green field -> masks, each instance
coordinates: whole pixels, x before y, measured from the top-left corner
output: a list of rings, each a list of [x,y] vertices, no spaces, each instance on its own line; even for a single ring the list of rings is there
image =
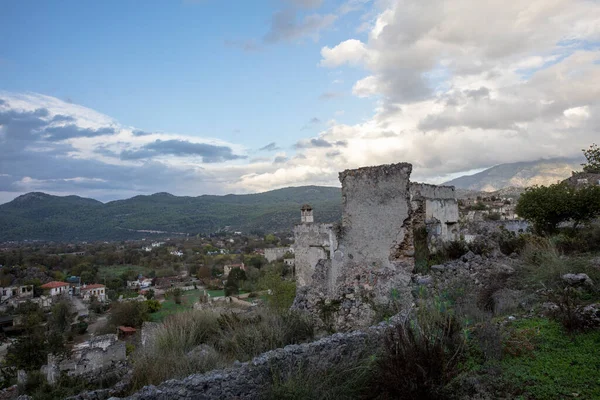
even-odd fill
[[[115,277],[120,277],[124,273],[130,270],[132,270],[139,274],[146,275],[151,271],[151,268],[135,265],[114,265],[110,266],[104,266],[99,268],[98,274],[101,279],[109,279]]]
[[[202,291],[204,290],[196,289],[194,290],[185,291],[182,296],[182,300],[181,304],[176,304],[172,298],[167,299],[161,303],[162,305],[161,309],[157,312],[150,315],[152,322],[161,322],[168,316],[177,313],[193,309],[193,305],[199,298]],[[224,296],[224,290],[209,290],[208,293],[213,297],[220,297]]]
[[[161,303],[162,305],[161,309],[155,313],[149,315],[152,322],[162,322],[167,316],[184,311],[193,309],[193,304],[198,301],[200,294],[205,290],[198,289],[185,291],[183,295],[181,304],[176,304],[172,298],[167,299]],[[211,297],[224,297],[224,290],[207,290]],[[247,292],[241,291],[240,295]]]

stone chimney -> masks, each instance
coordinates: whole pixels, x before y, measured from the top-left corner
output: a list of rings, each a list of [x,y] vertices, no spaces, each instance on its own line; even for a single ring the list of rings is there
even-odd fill
[[[311,206],[307,204],[304,204],[301,208],[301,223],[313,223],[314,221],[313,214],[313,210]]]

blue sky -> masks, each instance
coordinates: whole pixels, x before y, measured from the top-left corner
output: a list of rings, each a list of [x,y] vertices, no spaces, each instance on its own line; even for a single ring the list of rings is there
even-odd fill
[[[83,2],[79,1],[43,2],[26,0],[2,2],[0,16],[0,35],[7,39],[0,44],[2,89],[19,92],[27,91],[38,92],[86,106],[115,118],[121,123],[145,130],[196,134],[238,142],[251,148],[262,147],[276,138],[283,145],[290,146],[307,133],[301,131],[314,116],[322,121],[332,118],[337,110],[347,111],[342,119],[350,124],[369,117],[373,107],[371,101],[350,96],[351,88],[361,71],[333,71],[318,67],[321,45],[334,45],[345,37],[345,26],[354,27],[361,15],[357,12],[347,13],[333,28],[320,33],[318,39],[308,36],[267,43],[264,37],[269,33],[273,12],[292,9],[290,5],[276,1],[149,1],[145,2],[117,1]],[[332,2],[322,6],[321,13],[333,11],[344,2]],[[319,99],[322,93],[346,93],[330,100]],[[314,10],[294,7],[298,19]],[[241,47],[247,43],[254,47],[245,50]],[[344,79],[344,84],[331,82]],[[310,126],[316,132],[318,126]]]
[[[429,0],[154,0],[55,1],[3,0],[0,7],[0,204],[30,191],[87,196],[104,201],[158,192],[186,195],[248,193],[299,185],[339,185],[338,173],[344,169],[398,162],[413,163],[412,180],[437,183],[498,164],[558,157],[576,157],[600,136],[600,3],[587,0],[564,0],[529,2],[518,0]]]

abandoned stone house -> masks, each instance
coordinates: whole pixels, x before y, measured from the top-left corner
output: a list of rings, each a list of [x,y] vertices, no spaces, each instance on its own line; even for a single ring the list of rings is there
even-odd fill
[[[51,354],[48,355],[48,364],[42,367],[42,371],[49,383],[55,383],[62,372],[70,376],[77,376],[90,373],[96,373],[102,370],[110,370],[118,363],[126,360],[126,343],[118,340],[117,334],[108,334],[95,337],[85,342],[75,346],[70,358],[64,359],[59,359],[55,356]]]
[[[391,295],[401,302],[410,302],[409,281],[415,262],[415,232],[425,229],[428,246],[458,238],[458,205],[453,187],[430,185],[410,182],[412,164],[401,163],[343,171],[339,176],[342,186],[342,222],[337,224],[324,224],[314,223],[311,206],[303,206],[301,212],[301,223],[294,228],[294,246],[298,291],[293,307],[311,312],[325,323],[330,323],[337,329],[349,329],[368,325],[371,321],[378,304],[388,304]]]
[[[23,285],[19,286],[4,287],[0,288],[0,302],[4,302],[9,299],[16,297],[23,299],[24,298],[32,298],[34,293],[33,289],[33,285]]]
[[[288,253],[292,253],[293,249],[289,247],[276,247],[274,248],[268,248],[264,249],[264,256],[267,260],[269,262],[273,262],[284,258],[284,256]]]

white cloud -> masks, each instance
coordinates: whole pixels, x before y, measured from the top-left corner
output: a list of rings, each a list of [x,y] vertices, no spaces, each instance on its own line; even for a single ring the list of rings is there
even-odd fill
[[[413,173],[416,179],[439,181],[462,171],[478,169],[500,163],[559,156],[576,156],[600,135],[600,54],[597,50],[600,37],[600,4],[586,0],[482,1],[472,0],[445,1],[383,0],[375,19],[359,23],[370,27],[368,38],[363,41],[352,38],[322,48],[319,66],[334,69],[345,65],[364,70],[365,76],[353,84],[353,95],[360,97],[373,97],[377,103],[373,117],[356,125],[345,125],[337,122],[320,133],[317,140],[327,142],[344,141],[347,145],[335,150],[336,157],[327,157],[331,149],[315,146],[302,149],[302,159],[295,159],[279,168],[276,179],[272,172],[254,175],[241,181],[250,185],[274,179],[281,185],[313,182],[315,164],[322,172],[390,162],[409,161],[415,165]]]
[[[332,48],[324,47],[321,50],[322,61],[318,64],[325,67],[337,67],[346,63],[353,65],[358,65],[365,62],[368,56],[368,52],[365,44],[358,40],[354,39],[350,39],[343,42]]]

